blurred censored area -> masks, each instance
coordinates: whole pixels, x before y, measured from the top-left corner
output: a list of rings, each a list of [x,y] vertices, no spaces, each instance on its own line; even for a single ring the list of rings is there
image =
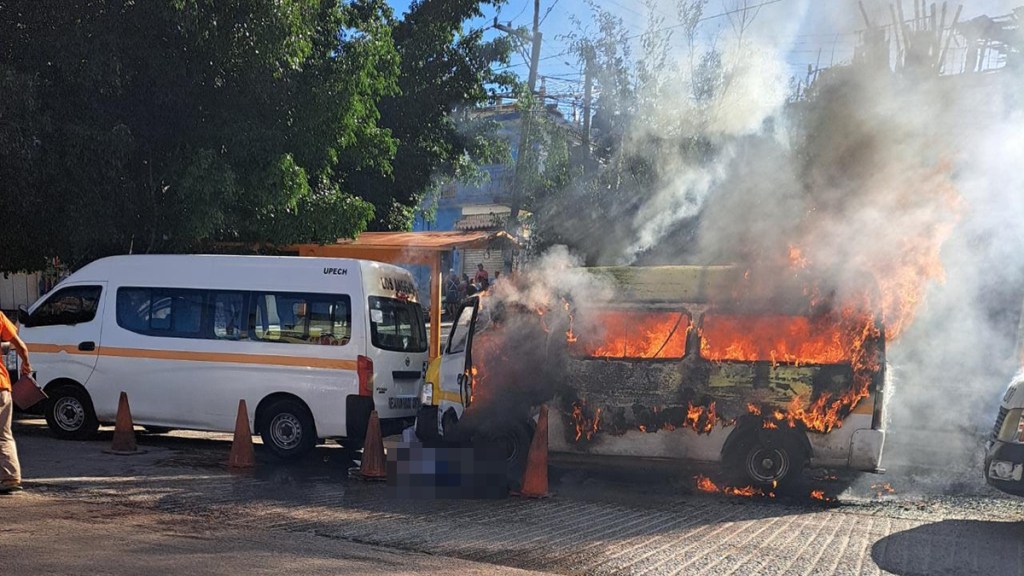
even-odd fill
[[[495,446],[457,447],[426,447],[418,443],[399,443],[395,449],[388,450],[387,473],[387,483],[392,497],[422,499],[495,499],[508,497],[507,465],[503,450]]]

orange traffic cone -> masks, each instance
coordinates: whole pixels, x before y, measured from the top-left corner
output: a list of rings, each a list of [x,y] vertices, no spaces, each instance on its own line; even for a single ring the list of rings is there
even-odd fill
[[[122,391],[119,398],[119,404],[115,424],[115,428],[111,448],[104,452],[119,455],[133,455],[147,452],[138,448],[132,419],[126,393]]]
[[[371,413],[364,442],[361,464],[356,475],[366,480],[383,480],[387,478],[384,447],[381,433],[379,417],[375,409]]]
[[[548,407],[542,404],[537,424],[529,450],[527,464],[523,477],[522,488],[516,495],[531,498],[545,498],[551,495],[548,491]]]
[[[248,416],[247,408],[245,400],[241,399],[238,405],[238,410],[233,440],[230,453],[228,467],[234,469],[246,469],[254,467],[255,463],[255,459],[254,450]]]

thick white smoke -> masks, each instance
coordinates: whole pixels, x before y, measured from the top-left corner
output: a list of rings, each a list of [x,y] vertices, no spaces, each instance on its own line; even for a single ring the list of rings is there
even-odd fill
[[[751,268],[799,265],[813,271],[840,300],[870,296],[889,322],[889,358],[897,388],[891,408],[893,430],[889,459],[955,469],[977,481],[979,472],[973,465],[1006,381],[1016,368],[1015,338],[1024,286],[1024,170],[1023,74],[1016,70],[940,76],[934,68],[902,69],[895,73],[864,49],[854,64],[822,71],[800,100],[792,103],[786,65],[799,37],[803,48],[810,38],[861,29],[865,25],[855,4],[797,2],[763,7],[753,21],[705,27],[668,56],[646,84],[655,94],[638,93],[639,108],[622,143],[625,154],[641,154],[655,167],[657,185],[645,190],[631,214],[633,232],[627,242],[602,249],[624,263],[733,263]],[[701,54],[713,54],[716,65],[711,92],[697,90]],[[1010,13],[1012,2],[965,5],[961,22],[989,10],[992,16]],[[866,12],[876,25],[890,22],[889,3],[865,2]],[[713,152],[699,155],[680,143],[697,140]],[[698,231],[681,244],[679,230],[695,221]],[[663,14],[676,5],[665,0],[654,5]]]

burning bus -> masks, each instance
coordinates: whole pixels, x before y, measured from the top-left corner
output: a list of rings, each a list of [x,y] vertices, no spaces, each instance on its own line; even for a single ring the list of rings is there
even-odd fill
[[[428,372],[423,401],[421,437],[450,438],[462,419],[482,411],[479,424],[490,428],[486,435],[503,437],[515,470],[524,456],[531,429],[518,405],[547,402],[551,412],[549,443],[550,451],[609,456],[635,456],[721,463],[749,484],[772,487],[795,481],[806,465],[877,471],[884,441],[885,333],[879,314],[853,306],[836,304],[829,296],[795,282],[772,282],[770,290],[752,289],[767,283],[751,281],[750,272],[727,266],[595,267],[577,270],[610,284],[615,297],[599,302],[572,302],[571,297],[546,310],[517,309],[515,316],[534,319],[524,325],[540,327],[531,333],[509,319],[500,298],[470,300],[457,318],[446,352]]]

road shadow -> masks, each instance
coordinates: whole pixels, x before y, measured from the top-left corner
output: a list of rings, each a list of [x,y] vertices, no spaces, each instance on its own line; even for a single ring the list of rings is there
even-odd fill
[[[102,427],[94,439],[87,441],[62,441],[54,438],[43,420],[29,415],[19,415],[15,422],[15,436],[24,442],[30,464],[35,459],[41,467],[59,470],[58,476],[118,476],[130,472],[132,476],[228,476],[227,461],[231,443],[230,434],[215,434],[174,431],[169,434],[148,433],[137,427],[136,434],[139,447],[149,452],[145,456],[115,457],[104,454],[112,439],[113,429]],[[553,455],[549,474],[553,491],[564,497],[584,501],[608,502],[660,508],[678,501],[681,497],[706,496],[696,489],[696,478],[706,475],[722,488],[733,485],[715,466],[686,465],[676,462],[630,458],[572,459]],[[349,470],[358,465],[360,453],[332,443],[318,447],[309,454],[295,461],[281,461],[265,450],[255,437],[256,466],[252,471],[233,472],[230,476],[237,479],[249,478],[273,487],[273,499],[288,500],[312,483],[350,484]],[[795,491],[770,498],[766,495],[750,498],[711,493],[707,497],[767,503],[769,499],[780,515],[788,515],[785,504],[827,507],[835,502],[812,502],[808,494],[814,488],[832,499],[847,487],[846,478],[831,476],[827,482],[815,481],[823,472],[813,470],[807,472]]]
[[[872,546],[871,556],[881,570],[902,576],[961,576],[974,574],[988,576],[1020,576],[1024,571],[1024,522],[1007,522],[964,520],[945,520],[890,535],[879,540]]]
[[[13,426],[23,466],[32,471],[29,475],[34,481],[53,482],[63,478],[77,478],[71,484],[103,478],[160,478],[179,477],[186,481],[199,477],[237,479],[242,480],[251,479],[288,486],[311,482],[338,482],[347,478],[349,469],[355,465],[358,453],[334,444],[319,446],[303,457],[292,461],[281,461],[256,440],[254,446],[256,466],[249,470],[231,470],[227,465],[232,442],[229,434],[172,433],[168,434],[147,433],[137,426],[136,437],[140,453],[127,456],[117,456],[106,453],[112,442],[113,430],[107,427],[101,428],[93,439],[83,441],[61,440],[54,437],[43,420],[26,415],[19,415]]]
[[[662,573],[668,566],[683,566],[724,540],[735,542],[721,562],[743,562],[743,573],[771,573],[803,552],[816,555],[817,549],[802,544],[818,538],[821,526],[851,525],[829,505],[810,501],[808,497],[771,499],[696,494],[692,477],[702,471],[672,463],[631,460],[616,466],[595,462],[589,466],[551,461],[550,474],[554,498],[489,500],[402,499],[393,497],[387,485],[349,479],[346,472],[352,463],[339,446],[321,447],[300,462],[279,462],[257,446],[257,467],[243,474],[228,473],[225,464],[229,447],[227,440],[178,435],[139,436],[146,455],[127,457],[106,455],[110,437],[90,442],[56,441],[39,422],[20,422],[15,432],[23,446],[29,489],[98,504],[130,507],[213,519],[230,527],[262,526],[273,529],[533,569],[552,569],[574,573]],[[884,538],[870,550],[881,567],[896,574],[1019,574],[1023,523],[939,522]],[[773,526],[790,526],[794,532],[777,531],[797,547],[766,554],[743,544]],[[916,512],[880,503],[849,514],[862,538],[873,542],[885,534],[860,525],[860,518]],[[828,552],[861,560],[865,549],[857,546],[828,547]],[[986,518],[1002,518],[1009,504],[994,501]]]

